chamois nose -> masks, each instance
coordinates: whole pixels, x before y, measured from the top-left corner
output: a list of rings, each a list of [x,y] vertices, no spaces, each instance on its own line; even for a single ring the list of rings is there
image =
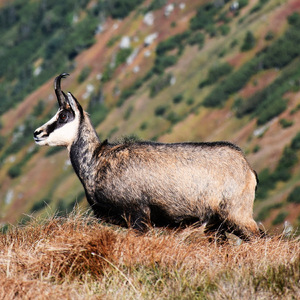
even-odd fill
[[[36,137],[41,133],[41,130],[38,130],[38,129],[34,131],[33,136]]]

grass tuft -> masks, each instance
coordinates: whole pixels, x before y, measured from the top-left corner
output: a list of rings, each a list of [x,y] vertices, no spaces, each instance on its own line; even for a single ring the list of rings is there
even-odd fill
[[[300,239],[295,237],[287,239],[279,236],[257,239],[251,242],[238,244],[232,242],[218,243],[211,238],[207,238],[200,229],[195,228],[173,231],[162,229],[152,229],[145,234],[139,235],[134,231],[101,223],[93,217],[73,211],[68,217],[49,217],[45,219],[32,219],[25,225],[8,228],[6,232],[0,233],[0,299],[22,298],[47,299],[59,298],[70,299],[195,299],[252,299],[256,298],[269,299],[296,299],[300,292],[299,282],[300,250]]]

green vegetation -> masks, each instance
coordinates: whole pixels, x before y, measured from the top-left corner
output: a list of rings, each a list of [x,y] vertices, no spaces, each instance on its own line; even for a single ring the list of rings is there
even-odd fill
[[[100,0],[91,8],[87,8],[88,0],[67,0],[62,2],[58,0],[48,1],[23,1],[17,0],[6,5],[0,9],[0,34],[1,38],[0,53],[0,76],[1,80],[0,93],[0,115],[19,102],[27,95],[50,78],[60,72],[72,69],[72,61],[80,52],[94,44],[94,37],[100,14],[110,15],[114,18],[123,18],[144,1],[140,0],[116,0],[108,1]],[[86,14],[85,18],[79,19],[78,17],[83,10]],[[35,67],[36,61],[41,61],[39,66]],[[121,55],[120,60],[124,60]]]
[[[162,105],[157,106],[155,110],[155,115],[157,116],[161,116],[165,115],[166,111],[169,109],[169,105],[165,104],[160,104]]]
[[[195,32],[197,33],[191,34],[191,35],[188,39],[188,43],[191,45],[198,45],[199,50],[200,49],[203,47],[205,40],[205,36],[204,34],[200,32]]]
[[[131,48],[126,48],[124,49],[119,49],[116,56],[115,62],[114,64],[110,63],[107,64],[102,75],[101,81],[103,83],[107,82],[112,79],[114,73],[117,68],[122,64],[126,62],[126,60],[130,54],[131,54],[132,50]]]
[[[213,26],[214,24],[214,18],[219,9],[212,3],[208,3],[198,8],[196,15],[191,19],[190,24],[190,29],[193,30],[197,30],[204,29],[209,30],[209,26]]]
[[[112,0],[108,1],[101,1],[100,4],[99,10],[103,9],[108,12],[108,14],[117,19],[122,18],[124,18],[133,10],[140,4],[144,2],[144,0]]]
[[[258,220],[256,221],[263,221],[267,219],[270,215],[271,211],[277,209],[281,208],[283,205],[283,203],[275,203],[277,204],[273,204],[263,207],[265,208],[262,208],[258,215],[256,219]]]
[[[89,104],[88,109],[91,113],[90,118],[93,125],[96,126],[100,124],[100,123],[104,121],[109,112],[109,109],[103,100],[102,90],[100,88],[99,90],[95,92],[91,95]]]
[[[285,181],[289,180],[292,174],[292,168],[296,165],[298,161],[298,157],[297,153],[300,149],[300,131],[292,140],[291,144],[285,147],[283,151],[282,155],[274,171],[275,172],[270,173],[269,169],[265,169],[260,172],[259,177],[259,184],[256,195],[257,199],[265,199],[267,196],[269,191],[275,188],[277,182],[281,181]]]
[[[248,81],[251,76],[257,73],[258,69],[258,59],[254,58],[248,62],[243,65],[240,69],[235,72],[230,74],[222,81],[216,86],[208,96],[204,98],[203,102],[204,106],[211,107],[217,107],[222,105],[228,98],[232,94],[240,90]]]
[[[253,32],[248,31],[245,37],[243,45],[241,47],[241,51],[248,51],[254,48],[255,46],[255,38],[253,34],[251,33]]]
[[[77,79],[79,83],[81,83],[85,81],[89,75],[91,71],[91,68],[89,66],[85,66],[82,70],[78,77],[78,79]]]
[[[287,202],[293,203],[300,204],[300,186],[296,186],[293,190],[289,195],[287,199]]]
[[[278,214],[272,222],[273,226],[274,225],[282,224],[285,220],[289,213],[285,211],[281,211],[283,212],[279,212]]]
[[[160,9],[164,6],[166,5],[167,1],[168,0],[152,0],[152,1],[147,8],[147,11],[151,11]]]
[[[208,85],[211,85],[215,83],[221,78],[224,76],[229,74],[233,69],[231,65],[226,62],[226,63],[219,64],[214,66],[209,70],[207,78],[204,81],[200,82],[199,87],[202,88]]]
[[[37,153],[38,149],[37,147],[32,148],[34,149],[29,149],[25,155],[22,159],[21,161],[14,165],[8,170],[8,174],[11,178],[15,178],[21,175],[23,166],[27,163],[34,154]]]
[[[298,13],[295,13],[288,19],[290,26],[282,37],[275,41],[264,51],[260,52],[252,59],[246,63],[235,72],[226,77],[222,82],[218,84],[204,100],[203,105],[210,107],[216,107],[220,106],[233,94],[237,92],[244,87],[251,77],[256,74],[262,69],[281,68],[290,64],[294,59],[300,55],[300,51],[298,45],[300,41],[300,17]],[[241,101],[237,108],[236,113],[239,118],[250,113],[255,117],[257,117],[259,125],[264,124],[287,108],[287,103],[282,97],[286,91],[291,90],[290,82],[286,79],[295,80],[299,75],[299,67],[295,67],[293,63],[293,66],[283,71],[282,75],[262,91],[257,93],[245,101]],[[242,47],[245,51],[250,49],[254,44],[254,38],[249,31],[246,36]]]
[[[279,122],[282,127],[282,128],[286,128],[291,127],[294,123],[293,121],[282,118],[282,119],[279,120]]]
[[[153,80],[150,85],[150,97],[155,97],[159,92],[165,88],[170,85],[170,81],[172,77],[172,75],[170,74],[166,74],[158,77]]]

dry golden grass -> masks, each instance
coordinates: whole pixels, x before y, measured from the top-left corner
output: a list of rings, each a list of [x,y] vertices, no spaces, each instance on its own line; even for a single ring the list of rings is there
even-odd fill
[[[287,239],[276,237],[259,239],[238,245],[232,239],[222,244],[210,240],[195,228],[190,228],[180,231],[173,231],[153,229],[144,235],[137,235],[134,231],[101,224],[91,217],[76,212],[66,218],[50,218],[46,220],[33,220],[25,226],[12,227],[5,233],[0,234],[0,299],[149,299],[295,299],[300,298],[300,240],[295,237]]]

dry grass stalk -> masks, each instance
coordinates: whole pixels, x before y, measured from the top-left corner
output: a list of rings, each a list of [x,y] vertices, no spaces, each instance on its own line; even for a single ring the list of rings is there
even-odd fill
[[[300,241],[295,237],[285,240],[279,237],[258,239],[249,243],[236,244],[210,242],[199,229],[190,228],[180,231],[173,231],[152,229],[146,235],[138,235],[133,231],[102,225],[92,218],[75,213],[67,218],[51,218],[43,221],[33,220],[25,226],[13,227],[6,233],[0,235],[0,299],[20,298],[25,299],[51,299],[55,298],[76,299],[93,299],[99,297],[103,299],[132,299],[201,298],[222,299],[235,298],[262,299],[287,297],[291,299],[300,296],[299,282],[300,278]]]

